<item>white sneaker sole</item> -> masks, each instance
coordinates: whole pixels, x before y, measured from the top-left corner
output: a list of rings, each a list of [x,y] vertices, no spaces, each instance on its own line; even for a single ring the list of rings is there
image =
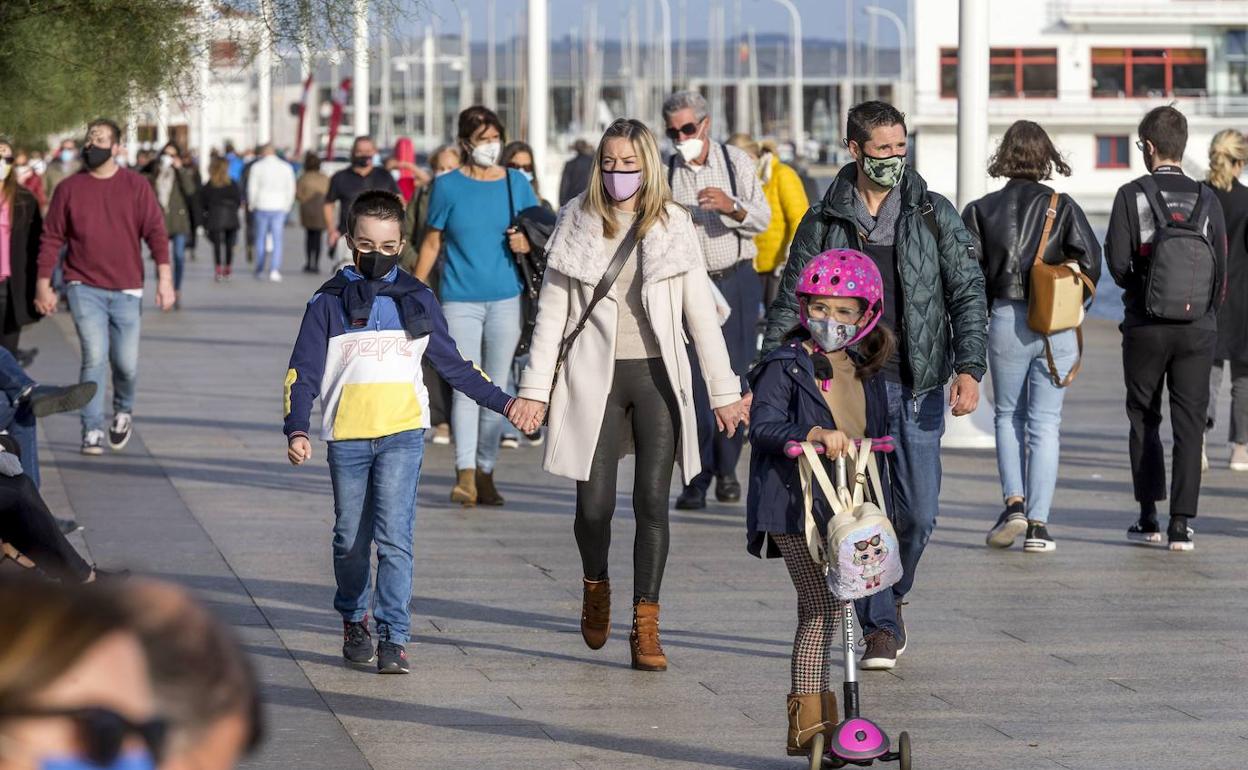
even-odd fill
[[[1163,539],[1161,531],[1152,533],[1128,533],[1127,539],[1132,542],[1150,545],[1160,544]]]
[[[1024,543],[1024,551],[1028,553],[1039,553],[1052,552],[1056,550],[1056,542],[1039,539],[1027,539]]]
[[[121,451],[127,446],[130,439],[133,434],[133,429],[127,433],[125,437],[121,442],[115,443],[112,441],[111,436],[108,440],[109,446],[113,451]]]
[[[1230,463],[1228,468],[1232,471],[1237,472],[1248,472],[1248,463]]]
[[[443,446],[450,445],[451,441],[449,437],[435,436],[432,440],[432,444]]]
[[[83,446],[80,451],[82,455],[91,456],[100,456],[104,454],[104,450],[102,446]]]
[[[1186,552],[1194,550],[1194,543],[1188,541],[1184,542],[1170,542],[1168,545],[1168,550],[1178,552]]]
[[[864,670],[890,670],[896,667],[896,659],[870,658],[862,658],[859,663],[859,667]]]
[[[1027,528],[1027,522],[1024,518],[1017,520],[1008,520],[990,531],[986,538],[987,545],[996,548],[1010,548],[1020,535],[1024,534]]]

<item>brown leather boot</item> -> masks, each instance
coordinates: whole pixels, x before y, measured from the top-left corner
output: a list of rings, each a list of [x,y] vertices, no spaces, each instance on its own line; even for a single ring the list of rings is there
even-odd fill
[[[584,585],[581,630],[584,641],[590,649],[597,650],[604,646],[609,636],[610,628],[610,584],[608,579],[593,581],[583,578]]]
[[[833,735],[835,728],[839,723],[839,718],[837,698],[834,692],[825,690],[821,693],[822,699],[822,718],[827,726],[825,730],[826,735],[830,740]]]
[[[658,623],[661,605],[641,599],[634,607],[633,627],[630,636],[630,647],[632,662],[632,668],[645,671],[665,671],[667,667],[667,660],[660,643]]]
[[[476,469],[462,469],[457,471],[457,481],[451,492],[450,497],[451,502],[459,503],[466,507],[476,506],[478,497],[476,482]]]
[[[828,732],[833,726],[824,721],[824,695],[829,693],[814,693],[810,694],[787,694],[788,729],[786,748],[788,756],[805,756],[812,738],[821,732]]]
[[[492,472],[488,473],[482,471],[478,469],[475,473],[475,483],[477,495],[477,503],[481,505],[492,506],[501,506],[506,502],[498,492],[495,486]]]

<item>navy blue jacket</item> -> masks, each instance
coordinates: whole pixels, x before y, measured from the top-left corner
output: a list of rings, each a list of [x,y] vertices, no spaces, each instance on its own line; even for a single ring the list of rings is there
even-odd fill
[[[800,533],[804,531],[803,501],[797,461],[784,455],[784,446],[791,441],[803,442],[814,426],[835,429],[834,419],[817,384],[812,361],[799,340],[789,340],[771,352],[750,373],[750,387],[753,397],[750,418],[750,441],[752,446],[747,506],[748,552],[760,558],[766,542],[768,559],[779,557],[779,551],[765,533]],[[881,437],[887,434],[887,401],[882,377],[878,375],[864,381],[868,437]],[[816,517],[825,525],[830,513],[820,496],[815,496]],[[880,467],[885,495],[890,495],[885,462]],[[887,509],[891,510],[891,500],[886,500]]]

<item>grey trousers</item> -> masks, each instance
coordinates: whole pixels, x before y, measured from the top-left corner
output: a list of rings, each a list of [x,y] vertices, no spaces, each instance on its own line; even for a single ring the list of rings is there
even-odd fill
[[[1236,444],[1248,444],[1248,361],[1230,361],[1231,377],[1231,409],[1228,442]],[[1210,395],[1207,419],[1207,431],[1214,427],[1217,408],[1217,398],[1224,377],[1225,361],[1215,359],[1210,380]]]

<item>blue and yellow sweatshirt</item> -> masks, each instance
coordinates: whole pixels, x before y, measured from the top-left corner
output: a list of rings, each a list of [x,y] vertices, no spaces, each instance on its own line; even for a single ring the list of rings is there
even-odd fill
[[[403,282],[416,282],[409,313],[422,315],[418,337],[408,332],[395,299],[381,294],[374,299],[366,323],[352,327],[342,296],[318,291],[308,303],[290,361],[285,383],[285,432],[288,438],[308,435],[312,405],[318,395],[322,400],[322,436],[324,440],[372,439],[429,426],[429,399],[422,373],[422,361],[426,356],[444,380],[485,408],[504,414],[512,399],[492,383],[478,368],[460,356],[437,300],[430,289],[404,273]],[[350,282],[365,280],[352,266],[341,273]],[[396,267],[383,280],[393,285],[400,275]]]

